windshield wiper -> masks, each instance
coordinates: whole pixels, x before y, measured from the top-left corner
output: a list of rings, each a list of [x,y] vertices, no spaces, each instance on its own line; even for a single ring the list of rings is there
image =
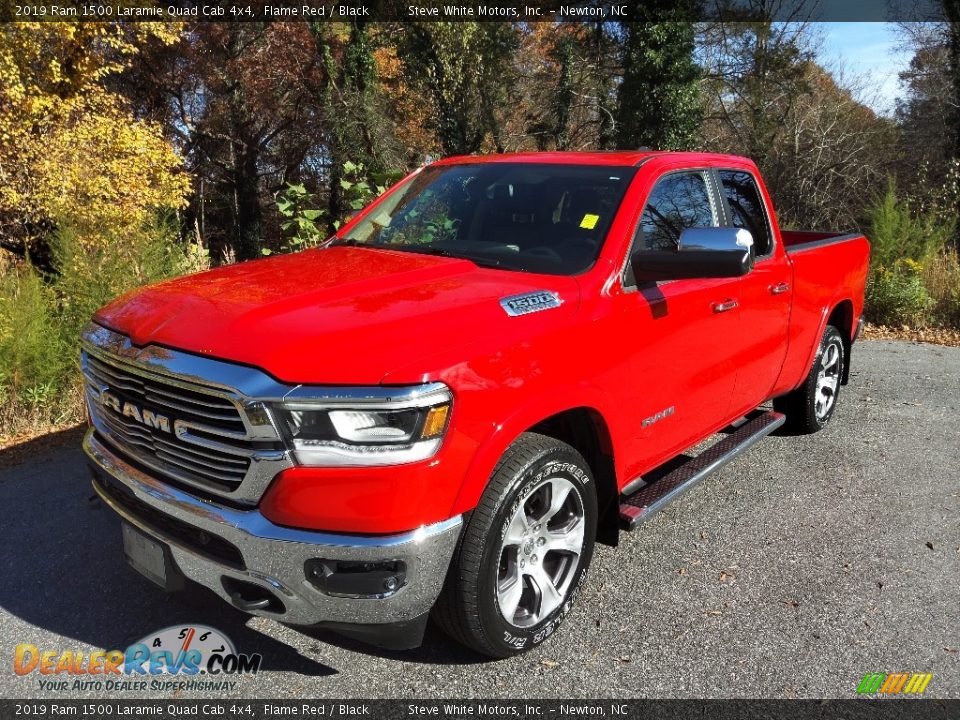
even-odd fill
[[[502,267],[501,262],[496,259],[456,252],[445,248],[429,246],[420,247],[399,245],[397,246],[385,246],[389,249],[392,249],[414,253],[468,260],[481,267],[496,268]]]
[[[348,238],[338,238],[333,240],[329,243],[328,247],[337,246],[367,246],[368,244],[356,239]]]

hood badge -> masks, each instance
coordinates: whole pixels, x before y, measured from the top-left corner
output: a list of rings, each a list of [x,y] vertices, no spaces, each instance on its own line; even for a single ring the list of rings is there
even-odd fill
[[[563,302],[558,293],[545,290],[540,290],[502,298],[499,302],[508,316],[519,316],[550,309],[558,308]]]

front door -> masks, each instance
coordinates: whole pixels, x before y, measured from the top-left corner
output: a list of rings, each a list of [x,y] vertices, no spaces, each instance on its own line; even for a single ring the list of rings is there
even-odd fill
[[[737,350],[741,324],[740,304],[741,280],[737,278],[675,280],[656,283],[635,283],[629,271],[619,301],[624,326],[635,329],[624,342],[631,354],[632,382],[624,391],[624,401],[629,403],[634,427],[629,478],[689,447],[728,419],[737,376]],[[675,251],[682,230],[694,227],[717,227],[724,221],[713,175],[709,170],[695,171],[669,172],[659,179],[649,194],[635,236],[632,251]]]

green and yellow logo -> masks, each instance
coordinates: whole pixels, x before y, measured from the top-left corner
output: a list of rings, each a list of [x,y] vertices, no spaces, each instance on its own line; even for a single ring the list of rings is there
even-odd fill
[[[866,673],[856,690],[857,694],[877,694],[896,695],[900,694],[913,695],[920,695],[925,691],[932,678],[932,673]]]

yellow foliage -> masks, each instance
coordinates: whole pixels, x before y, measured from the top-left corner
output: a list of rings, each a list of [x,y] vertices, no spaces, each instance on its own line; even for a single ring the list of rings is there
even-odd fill
[[[183,207],[190,186],[187,176],[180,174],[181,162],[158,126],[136,119],[121,96],[103,89],[104,80],[126,68],[142,44],[153,38],[168,44],[176,40],[181,28],[159,23],[128,24],[102,23],[41,22],[4,24],[0,31],[0,231],[30,239],[30,228],[61,221],[101,228],[139,226],[155,211]]]

